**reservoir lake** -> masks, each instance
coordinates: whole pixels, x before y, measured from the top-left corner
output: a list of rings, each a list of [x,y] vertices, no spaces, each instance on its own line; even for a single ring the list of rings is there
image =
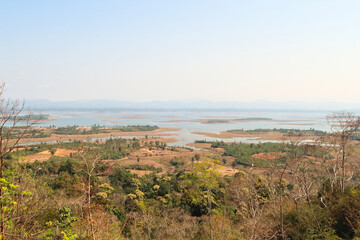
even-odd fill
[[[175,131],[163,132],[163,134],[173,134],[178,141],[167,144],[171,146],[184,146],[197,140],[236,142],[256,143],[263,142],[272,142],[269,140],[260,140],[256,138],[244,138],[236,137],[228,139],[210,137],[193,133],[196,132],[219,133],[223,131],[238,129],[251,130],[260,128],[265,129],[283,128],[284,129],[298,129],[305,130],[312,129],[326,131],[330,130],[326,117],[331,112],[319,111],[252,111],[251,110],[243,111],[198,110],[107,110],[85,111],[41,111],[41,114],[48,115],[49,120],[45,120],[37,125],[42,126],[55,126],[60,127],[77,125],[78,126],[91,126],[96,125],[113,127],[114,126],[143,125],[155,125],[161,128],[173,128]]]

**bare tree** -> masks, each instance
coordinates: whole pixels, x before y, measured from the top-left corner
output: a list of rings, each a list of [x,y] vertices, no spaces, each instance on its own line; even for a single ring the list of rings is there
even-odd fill
[[[303,153],[293,160],[289,168],[291,173],[290,178],[293,185],[293,190],[289,193],[294,202],[298,211],[298,203],[300,199],[304,198],[309,206],[311,203],[311,195],[318,191],[321,182],[320,180],[322,175],[321,168],[317,166],[317,163],[327,156],[322,146],[307,144],[300,144],[299,149]],[[317,156],[313,156],[317,150],[318,153]],[[321,155],[318,154],[321,153]]]
[[[301,150],[302,143],[301,139],[303,135],[293,135],[290,143],[283,143],[286,148],[286,158],[285,162],[276,162],[269,165],[271,170],[267,172],[267,178],[272,195],[272,201],[275,206],[275,209],[278,209],[279,228],[278,232],[273,235],[276,236],[280,239],[286,239],[286,229],[284,217],[284,201],[289,194],[288,184],[289,176],[289,172],[291,172],[295,162],[296,162],[302,157],[303,153]]]
[[[242,172],[227,186],[227,193],[229,197],[228,202],[233,205],[241,217],[243,221],[242,226],[247,234],[246,238],[252,240],[260,238],[259,234],[263,234],[269,230],[265,229],[263,225],[263,220],[268,204],[269,200],[264,197],[259,195],[258,190],[260,189],[265,192],[267,187],[266,182],[264,178],[253,175],[252,170],[248,173]],[[257,230],[262,229],[261,233]]]
[[[84,165],[82,171],[86,179],[85,184],[86,199],[86,203],[88,214],[88,218],[90,226],[88,233],[89,237],[91,234],[91,239],[96,240],[96,235],[93,216],[92,211],[93,211],[92,202],[92,198],[94,194],[94,190],[95,184],[93,178],[102,175],[106,173],[110,169],[100,170],[98,169],[100,162],[101,156],[98,152],[94,151],[90,152],[90,149],[84,147],[79,151],[79,155]]]
[[[334,151],[335,159],[332,169],[334,175],[334,179],[333,183],[337,182],[337,175],[339,175],[340,185],[342,192],[345,188],[346,176],[346,166],[348,159],[352,152],[354,143],[354,139],[359,135],[360,125],[360,118],[352,113],[343,112],[339,113],[334,113],[326,117],[331,129],[331,133],[326,136],[322,141],[329,145]],[[351,176],[347,179],[350,180]]]
[[[13,101],[9,98],[7,99],[3,96],[5,88],[5,84],[4,83],[0,85],[0,179],[4,179],[4,171],[5,165],[9,159],[10,153],[18,146],[20,141],[24,136],[27,132],[30,127],[38,121],[36,120],[31,120],[30,115],[20,116],[24,109],[24,103],[17,100]],[[4,239],[6,234],[5,233],[6,229],[5,225],[6,219],[5,213],[3,209],[4,205],[3,199],[4,195],[4,191],[2,187],[0,187],[0,232],[2,236],[2,239]]]

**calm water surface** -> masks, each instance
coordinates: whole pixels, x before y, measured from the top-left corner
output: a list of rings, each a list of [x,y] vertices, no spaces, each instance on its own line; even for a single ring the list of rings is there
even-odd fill
[[[180,130],[166,133],[179,134],[175,137],[180,141],[168,144],[175,146],[184,146],[197,140],[223,140],[229,142],[250,142],[257,143],[260,141],[255,138],[241,138],[223,139],[206,137],[202,135],[195,134],[192,132],[203,132],[220,133],[218,132],[234,129],[242,129],[249,130],[259,128],[290,128],[306,130],[312,128],[317,130],[330,131],[326,121],[327,112],[291,111],[82,111],[43,111],[42,114],[49,115],[53,120],[40,124],[44,126],[54,125],[59,127],[76,125],[81,126],[91,126],[95,124],[103,126],[151,125],[156,125],[162,128],[176,128]],[[225,123],[207,124],[199,122],[188,122],[194,120],[225,120],[240,119],[243,118],[271,118],[271,121],[266,120],[262,121],[248,121]]]

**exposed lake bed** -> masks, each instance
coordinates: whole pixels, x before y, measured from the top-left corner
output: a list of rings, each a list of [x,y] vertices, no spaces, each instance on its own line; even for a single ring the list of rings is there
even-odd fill
[[[113,131],[110,133],[104,133],[84,135],[54,135],[44,138],[28,138],[23,140],[23,143],[64,141],[92,139],[93,140],[114,137],[130,137],[143,138],[147,136],[154,138],[161,138],[161,141],[173,146],[186,146],[200,140],[234,142],[246,142],[250,143],[282,141],[290,140],[292,139],[277,132],[264,132],[252,133],[246,132],[246,130],[263,129],[296,129],[305,130],[314,129],[328,132],[329,128],[326,121],[327,112],[303,111],[191,111],[164,110],[158,111],[139,111],[135,110],[127,111],[102,111],[46,111],[41,113],[48,115],[50,120],[43,122],[39,122],[37,126],[47,127],[52,126],[58,127],[75,126],[97,126],[112,127],[121,126],[144,125],[158,126],[159,129],[152,131],[145,131],[127,132]],[[315,140],[312,136],[301,137],[305,140]],[[244,130],[243,132],[229,132],[229,130]]]

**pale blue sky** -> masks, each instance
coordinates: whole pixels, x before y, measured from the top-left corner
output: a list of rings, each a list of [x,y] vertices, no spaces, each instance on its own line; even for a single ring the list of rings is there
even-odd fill
[[[360,103],[360,1],[332,0],[272,1],[225,1],[196,1],[118,1],[92,0],[32,1],[2,0],[0,6],[0,81],[7,83],[7,94],[13,98],[63,100],[90,99],[114,99],[139,101],[193,99],[205,99],[219,101],[245,101],[260,100],[281,101],[294,100],[351,102]]]

